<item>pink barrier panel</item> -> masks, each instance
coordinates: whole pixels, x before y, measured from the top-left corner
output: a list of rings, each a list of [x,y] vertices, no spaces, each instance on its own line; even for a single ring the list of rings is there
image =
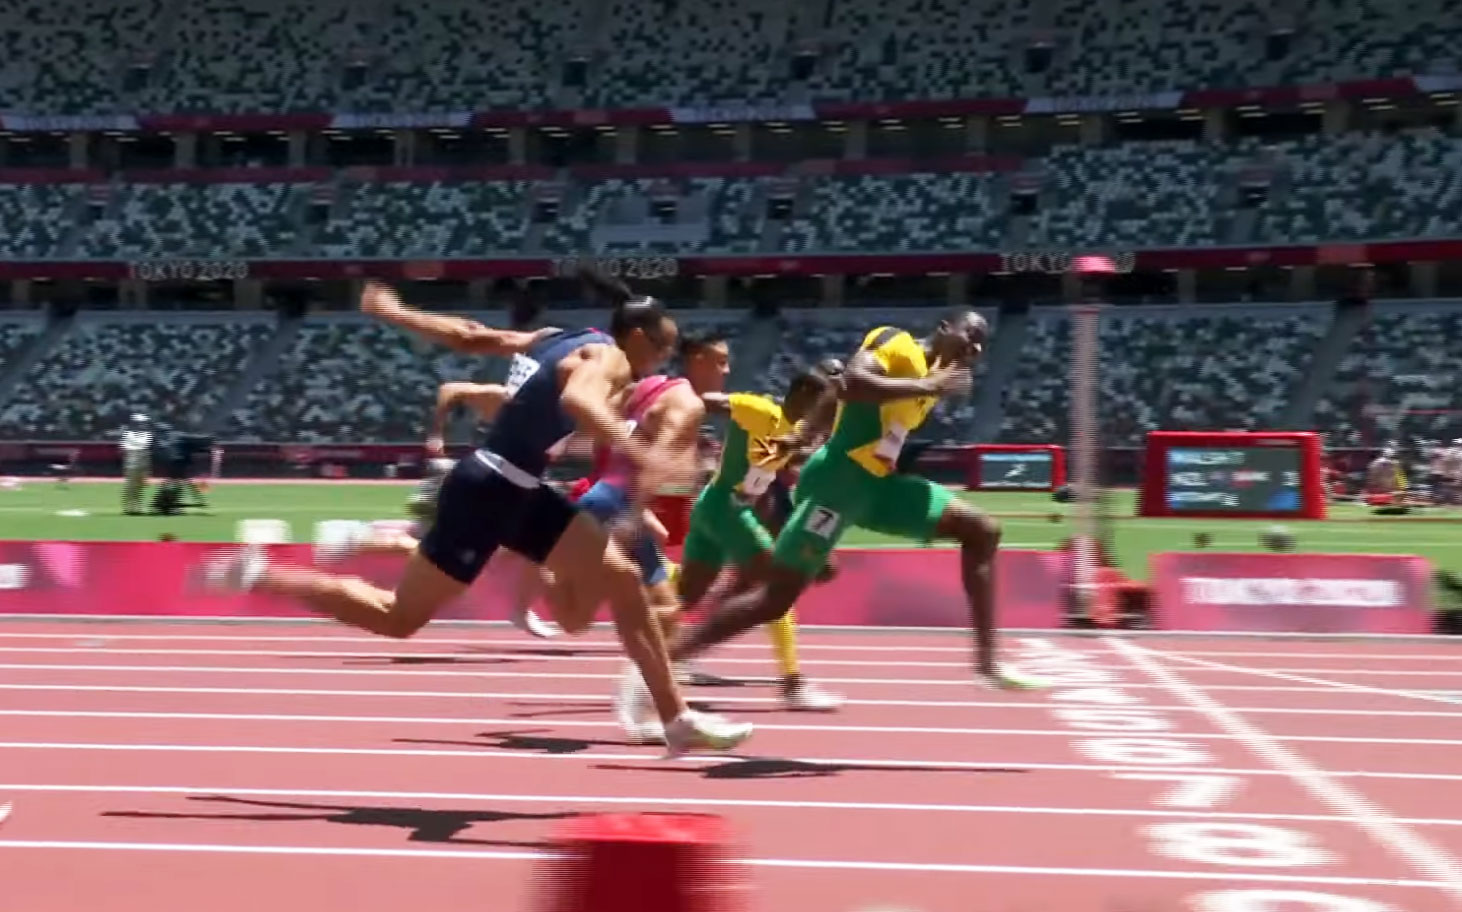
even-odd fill
[[[307,614],[291,602],[258,595],[210,595],[187,591],[187,568],[219,546],[182,543],[93,543],[0,541],[0,613],[55,614],[104,614],[215,617],[299,617]],[[812,589],[798,605],[799,617],[805,624],[964,627],[970,622],[961,586],[958,553],[950,550],[910,549],[906,550],[846,550],[839,553],[841,572],[835,581]],[[1056,552],[1010,550],[1001,552],[997,581],[998,624],[1008,627],[1054,628],[1060,626],[1059,587],[1066,555]],[[520,561],[496,560],[468,594],[442,612],[442,618],[505,619]],[[352,560],[339,569],[390,586],[400,573],[401,559],[377,556]],[[311,547],[302,544],[270,547],[277,560],[308,565]]]
[[[1349,633],[1426,634],[1433,633],[1429,563],[1418,556],[1394,555],[1229,553],[1157,553],[1151,562],[1157,628],[1166,630]]]

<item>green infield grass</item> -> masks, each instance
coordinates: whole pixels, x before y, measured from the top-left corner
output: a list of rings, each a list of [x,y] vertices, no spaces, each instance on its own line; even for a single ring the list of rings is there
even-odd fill
[[[235,541],[239,522],[246,519],[277,519],[289,524],[294,542],[311,542],[316,522],[332,519],[379,519],[403,517],[403,506],[412,489],[410,483],[228,481],[208,491],[209,509],[170,517],[122,515],[118,481],[82,481],[62,486],[45,479],[24,479],[17,488],[0,488],[0,539],[97,541],[150,540],[169,534],[183,541],[218,542]],[[1332,505],[1330,520],[1287,522],[1301,551],[1352,553],[1408,553],[1426,556],[1440,567],[1462,571],[1462,509],[1440,509],[1403,517],[1376,517],[1357,504]],[[1260,534],[1274,523],[1264,521],[1133,518],[1135,493],[1120,490],[1113,495],[1114,537],[1118,559],[1128,574],[1145,578],[1151,552],[1193,549],[1197,533],[1208,533],[1210,550],[1261,550]],[[1069,509],[1042,493],[996,493],[962,495],[1002,520],[1007,547],[1051,548],[1070,534]],[[856,528],[843,541],[849,547],[889,547],[907,544]]]

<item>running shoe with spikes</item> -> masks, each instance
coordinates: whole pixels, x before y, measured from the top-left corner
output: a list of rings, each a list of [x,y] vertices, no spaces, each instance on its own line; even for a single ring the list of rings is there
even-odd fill
[[[666,758],[675,758],[696,750],[724,752],[734,750],[751,736],[755,727],[750,723],[738,723],[717,715],[687,709],[665,728]]]

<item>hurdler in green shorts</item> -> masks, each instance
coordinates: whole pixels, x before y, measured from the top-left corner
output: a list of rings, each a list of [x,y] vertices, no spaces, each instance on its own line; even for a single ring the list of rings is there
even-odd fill
[[[729,420],[718,471],[694,503],[677,581],[681,605],[691,608],[703,599],[726,565],[736,569],[733,591],[742,592],[763,581],[771,565],[773,538],[755,512],[755,503],[767,493],[776,476],[796,454],[789,445],[802,424],[832,392],[828,377],[810,371],[794,379],[781,406],[768,396],[739,393],[703,395],[708,411],[727,413]],[[841,698],[822,690],[801,675],[797,658],[794,612],[789,611],[768,625],[780,667],[782,696],[789,709],[826,712],[840,706]]]
[[[1040,685],[997,665],[993,615],[993,567],[1001,532],[994,520],[927,479],[895,472],[898,456],[909,434],[922,424],[942,396],[967,394],[970,384],[969,365],[980,355],[989,332],[986,321],[973,311],[959,311],[942,320],[933,335],[921,341],[891,326],[871,330],[846,368],[840,394],[842,401],[831,436],[805,466],[794,495],[796,507],[775,542],[766,589],[728,600],[698,628],[684,633],[672,648],[672,659],[684,660],[751,627],[773,621],[786,613],[826,562],[847,528],[856,526],[922,543],[938,539],[954,540],[961,546],[962,572],[975,634],[977,676],[1001,688],[1028,688]]]

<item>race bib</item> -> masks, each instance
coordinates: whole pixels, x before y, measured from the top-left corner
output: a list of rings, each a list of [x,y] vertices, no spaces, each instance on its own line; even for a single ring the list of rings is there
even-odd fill
[[[877,457],[891,463],[897,460],[907,439],[907,431],[900,425],[895,423],[879,441],[873,452]]]
[[[775,473],[766,469],[753,467],[748,470],[741,484],[741,488],[743,493],[752,497],[759,497],[767,491],[775,477]]]
[[[541,366],[537,360],[521,354],[515,354],[511,359],[508,376],[505,382],[505,386],[509,396],[515,395],[522,386],[538,372]]]

